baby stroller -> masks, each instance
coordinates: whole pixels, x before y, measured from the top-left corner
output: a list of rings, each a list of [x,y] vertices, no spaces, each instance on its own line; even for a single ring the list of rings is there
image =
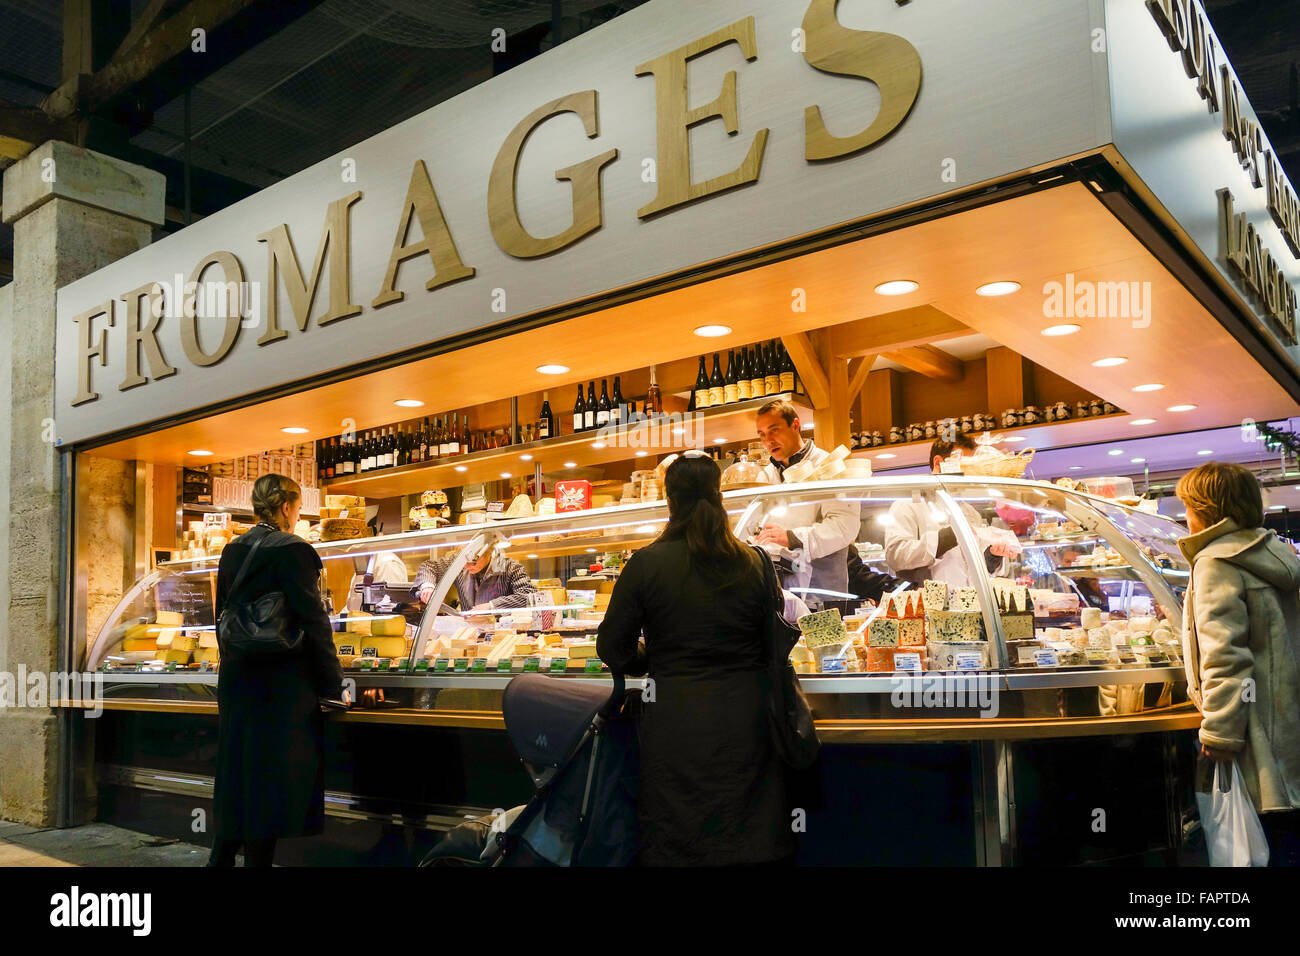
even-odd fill
[[[632,864],[637,851],[637,746],[635,725],[625,713],[625,687],[622,675],[614,675],[612,694],[593,682],[552,678],[537,674],[515,676],[503,693],[502,706],[508,735],[536,789],[529,803],[497,816],[482,817],[453,828],[421,862],[419,866],[623,866]]]

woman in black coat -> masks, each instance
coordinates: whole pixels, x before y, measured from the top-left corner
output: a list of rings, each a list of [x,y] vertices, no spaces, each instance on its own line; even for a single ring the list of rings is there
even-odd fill
[[[236,597],[248,602],[275,591],[283,593],[291,628],[304,632],[298,650],[269,660],[231,658],[222,646],[218,684],[219,730],[214,799],[214,844],[209,866],[232,866],[241,843],[248,866],[271,866],[277,838],[320,834],[324,820],[324,729],[319,697],[339,698],[342,692],[342,672],[333,643],[329,619],[319,589],[320,558],[306,542],[292,534],[301,506],[300,486],[284,476],[273,474],[260,477],[253,488],[253,508],[261,520],[257,526],[234,540],[222,551],[217,578],[217,615],[231,598],[231,588],[255,541],[264,537]]]
[[[767,717],[764,580],[757,552],[738,541],[730,531],[720,495],[718,466],[709,457],[688,453],[669,466],[664,479],[671,519],[657,541],[631,556],[618,580],[598,635],[598,655],[614,671],[634,676],[648,673],[653,680],[653,700],[643,702],[640,726],[641,776],[638,809],[641,828],[641,862],[650,865],[734,865],[771,863],[792,858],[794,847],[791,819],[787,812],[783,767],[773,747]]]

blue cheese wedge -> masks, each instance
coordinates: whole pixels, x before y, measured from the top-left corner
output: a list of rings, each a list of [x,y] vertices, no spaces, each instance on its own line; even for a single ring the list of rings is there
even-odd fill
[[[949,592],[949,585],[942,581],[929,580],[923,583],[923,596],[925,608],[929,610],[948,610]]]
[[[984,639],[983,621],[981,613],[975,612],[949,611],[934,611],[927,615],[929,624],[928,637],[931,642],[947,642],[980,641]]]
[[[975,587],[956,587],[951,589],[949,595],[948,610],[956,612],[970,612],[979,610],[979,601]]]
[[[896,619],[878,617],[868,626],[868,646],[886,646],[891,647],[899,645],[902,631],[901,625],[906,622]]]

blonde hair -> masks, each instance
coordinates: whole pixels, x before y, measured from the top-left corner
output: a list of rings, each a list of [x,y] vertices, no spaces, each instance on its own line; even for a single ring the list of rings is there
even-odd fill
[[[298,500],[301,496],[301,489],[297,482],[283,475],[272,473],[258,478],[254,485],[252,493],[252,503],[253,509],[258,518],[274,526],[279,527],[277,517],[283,505]]]
[[[1208,528],[1229,516],[1242,528],[1257,528],[1263,525],[1264,516],[1262,490],[1259,482],[1248,469],[1232,463],[1208,462],[1190,471],[1179,480],[1174,492],[1189,512],[1194,512]]]

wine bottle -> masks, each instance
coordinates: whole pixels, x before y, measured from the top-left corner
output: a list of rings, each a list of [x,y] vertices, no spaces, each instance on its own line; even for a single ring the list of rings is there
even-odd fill
[[[749,368],[748,347],[742,347],[739,354],[739,366],[736,384],[738,401],[748,401],[752,396],[751,380]]]
[[[713,353],[712,370],[709,381],[709,407],[722,405],[725,401],[725,381],[721,371],[719,353]]]
[[[335,477],[335,454],[337,438],[321,442],[321,448],[318,454],[318,473],[321,478],[328,479]]]
[[[764,365],[764,386],[766,395],[774,395],[780,393],[780,380],[775,341],[767,346]]]
[[[705,356],[701,355],[699,359],[697,377],[693,392],[695,410],[701,410],[709,407],[709,379],[706,369]]]
[[[400,467],[406,464],[408,460],[409,444],[405,425],[397,426],[393,451],[392,455],[393,467]]]
[[[729,404],[738,401],[738,382],[735,349],[729,350],[727,369],[724,380],[724,402]]]
[[[457,425],[457,417],[453,412],[451,430],[448,440],[448,456],[456,456],[462,454],[460,437]]]
[[[387,430],[386,440],[384,448],[384,455],[385,467],[393,468],[396,462],[397,446],[397,437],[395,428],[391,426]]]
[[[585,406],[581,384],[577,385],[577,395],[573,411],[573,430],[575,434],[584,430],[585,426]]]
[[[783,392],[795,392],[795,366],[783,344],[780,347],[780,363],[779,367],[780,387]]]
[[[657,368],[652,364],[649,368],[649,385],[646,399],[643,407],[646,418],[652,418],[663,413],[662,398],[656,375]]]
[[[365,432],[361,444],[361,464],[360,471],[364,473],[372,470],[374,466],[372,445],[370,432]]]
[[[554,431],[553,415],[549,403],[549,393],[543,392],[543,404],[540,413],[537,428],[537,435],[538,439],[545,439],[553,437]]]
[[[610,390],[607,378],[601,378],[601,401],[595,402],[595,427],[599,428],[603,428],[610,423]]]
[[[597,405],[597,400],[595,396],[594,384],[594,380],[589,383],[587,391],[586,400],[584,407],[584,430],[589,430],[596,427]]]
[[[440,417],[436,420],[435,429],[435,445],[437,458],[442,459],[448,456],[448,447],[447,432],[445,423],[445,418]]]
[[[765,380],[762,364],[762,346],[759,344],[754,347],[750,356],[749,365],[750,387],[751,398],[760,398],[766,395]]]
[[[336,477],[346,476],[355,474],[355,443],[341,438],[339,454],[335,464],[335,473]]]
[[[467,414],[462,417],[462,423],[460,431],[461,442],[461,455],[467,454],[469,449],[470,437],[468,426],[468,416]]]
[[[626,402],[622,394],[620,376],[616,376],[609,414],[609,423],[616,426],[627,420],[627,411]]]

